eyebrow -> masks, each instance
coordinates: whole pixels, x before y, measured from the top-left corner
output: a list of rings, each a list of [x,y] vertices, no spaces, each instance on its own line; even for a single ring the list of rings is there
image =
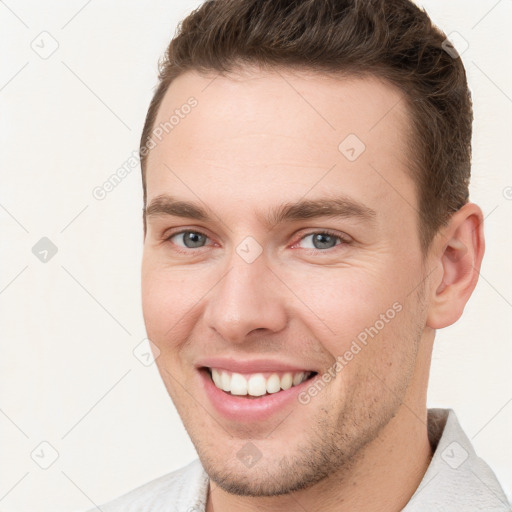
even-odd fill
[[[370,222],[376,219],[376,211],[365,205],[350,198],[342,196],[341,197],[310,200],[303,199],[293,203],[285,203],[270,209],[262,220],[270,228],[282,223],[323,217],[336,218],[355,218],[362,221]],[[179,217],[208,222],[212,220],[214,216],[210,210],[194,203],[180,200],[169,195],[159,195],[153,199],[145,211],[146,217],[152,217],[166,215]]]

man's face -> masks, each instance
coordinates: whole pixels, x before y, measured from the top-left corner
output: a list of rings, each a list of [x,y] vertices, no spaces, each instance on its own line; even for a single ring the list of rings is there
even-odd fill
[[[419,348],[425,341],[426,304],[421,284],[424,277],[416,214],[417,194],[407,168],[407,115],[399,91],[372,78],[332,78],[281,71],[263,73],[248,70],[241,76],[209,78],[190,71],[173,82],[161,106],[155,127],[175,116],[172,127],[151,152],[147,172],[147,220],[142,273],[143,310],[148,336],[160,352],[156,365],[210,477],[228,492],[250,495],[272,495],[303,488],[351,465],[404,414],[402,401],[409,400],[409,408],[421,402],[426,384],[422,377],[428,361]],[[199,219],[190,209],[171,209],[171,200],[190,203],[208,215]],[[327,204],[338,206],[334,215],[318,209]],[[182,107],[194,96],[194,108]],[[298,202],[308,202],[301,208],[288,208]]]

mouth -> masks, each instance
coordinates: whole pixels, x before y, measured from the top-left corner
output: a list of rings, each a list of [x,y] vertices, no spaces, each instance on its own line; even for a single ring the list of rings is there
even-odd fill
[[[230,371],[221,368],[209,367],[204,367],[199,369],[206,374],[217,389],[222,391],[227,395],[252,399],[259,399],[271,395],[278,394],[289,389],[300,385],[316,376],[318,372],[309,370],[291,371],[257,372],[244,374]]]
[[[200,388],[208,401],[206,408],[215,417],[229,422],[232,426],[243,423],[245,427],[258,428],[266,422],[290,414],[295,410],[296,418],[307,413],[300,399],[302,393],[320,378],[318,367],[314,368],[303,366],[304,363],[265,358],[251,359],[237,359],[227,356],[222,357],[206,357],[196,362],[196,367]]]

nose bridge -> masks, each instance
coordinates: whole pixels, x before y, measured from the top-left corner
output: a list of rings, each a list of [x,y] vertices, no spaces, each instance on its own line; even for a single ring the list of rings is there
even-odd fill
[[[256,329],[266,329],[270,331],[280,331],[286,324],[286,316],[283,301],[280,299],[278,281],[271,271],[263,254],[252,260],[234,250],[229,262],[228,271],[213,290],[204,314],[208,327],[213,329],[227,341],[236,342],[242,342],[250,332]],[[241,243],[242,249],[248,248]]]

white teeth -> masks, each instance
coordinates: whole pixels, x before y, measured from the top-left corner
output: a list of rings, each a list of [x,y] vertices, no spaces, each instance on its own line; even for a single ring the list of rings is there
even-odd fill
[[[293,384],[294,386],[300,384],[304,379],[304,372],[302,372],[295,374],[293,377]]]
[[[236,395],[247,395],[247,381],[242,375],[237,373],[233,373],[231,377],[231,394]]]
[[[267,379],[266,384],[266,389],[268,393],[275,393],[281,390],[280,382],[280,378],[277,374],[273,374]]]
[[[225,391],[229,392],[231,388],[231,379],[230,375],[225,372],[220,372],[221,379],[221,383],[220,388]]]
[[[247,384],[248,394],[252,396],[260,396],[266,394],[266,380],[262,374],[255,374],[250,377]]]
[[[291,373],[285,373],[281,379],[281,389],[286,390],[292,387],[293,381],[293,377]]]
[[[229,373],[224,370],[211,368],[211,377],[216,387],[232,394],[241,396],[248,395],[257,397],[262,395],[276,393],[282,390],[286,390],[301,383],[310,376],[310,372],[297,372],[295,373],[287,372],[281,375],[274,373],[266,379],[263,374],[259,373],[245,376],[238,373]]]
[[[212,369],[212,379],[217,387],[220,388],[222,387],[221,382],[221,378],[218,370],[216,369]]]

